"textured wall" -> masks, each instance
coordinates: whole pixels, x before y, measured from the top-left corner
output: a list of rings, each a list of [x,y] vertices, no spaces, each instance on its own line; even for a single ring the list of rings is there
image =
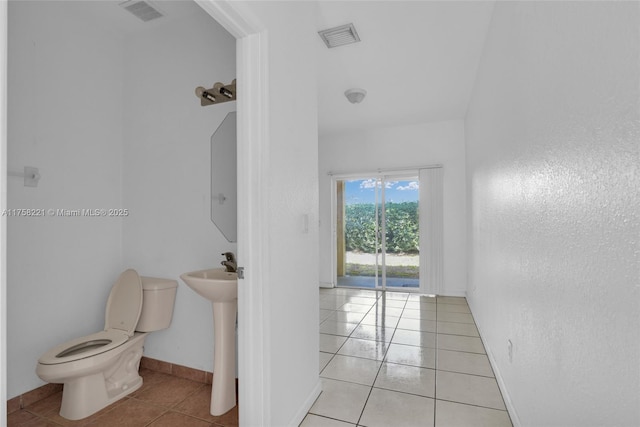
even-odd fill
[[[515,422],[525,426],[640,425],[640,344],[639,239],[640,185],[638,143],[640,139],[639,112],[639,2],[497,2],[466,121],[469,224],[469,302],[506,393]],[[513,343],[512,362],[508,355],[507,340]]]

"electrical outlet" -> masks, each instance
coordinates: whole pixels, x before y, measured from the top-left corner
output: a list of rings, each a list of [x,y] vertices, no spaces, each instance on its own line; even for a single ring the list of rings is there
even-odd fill
[[[510,363],[514,362],[513,361],[513,344],[511,340],[509,339],[508,338],[507,342],[508,358]]]

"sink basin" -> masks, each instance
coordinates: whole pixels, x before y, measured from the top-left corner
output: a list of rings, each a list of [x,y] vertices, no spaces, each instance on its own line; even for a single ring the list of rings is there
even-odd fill
[[[201,270],[182,274],[180,277],[190,288],[203,297],[212,302],[229,302],[237,299],[237,273],[233,272],[228,272],[223,268],[215,268],[213,269]]]
[[[214,373],[213,378],[210,411],[211,415],[218,416],[224,414],[236,406],[236,335],[235,331],[236,323],[238,286],[237,281],[237,272],[227,272],[225,268],[215,268],[184,273],[180,277],[193,291],[211,302],[213,312],[214,340]]]

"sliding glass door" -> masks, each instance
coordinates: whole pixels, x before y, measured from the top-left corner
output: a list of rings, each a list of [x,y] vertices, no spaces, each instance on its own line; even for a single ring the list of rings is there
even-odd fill
[[[335,179],[336,209],[335,227],[336,233],[336,267],[337,285],[347,287],[408,290],[419,288],[419,187],[417,175],[383,175],[367,177]]]

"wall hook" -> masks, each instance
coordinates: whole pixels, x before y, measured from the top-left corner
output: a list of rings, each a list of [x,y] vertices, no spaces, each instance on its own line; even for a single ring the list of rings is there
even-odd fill
[[[24,177],[24,186],[33,187],[37,187],[39,181],[41,177],[39,173],[39,169],[35,167],[25,166],[23,172],[15,172],[9,171],[8,176]]]

